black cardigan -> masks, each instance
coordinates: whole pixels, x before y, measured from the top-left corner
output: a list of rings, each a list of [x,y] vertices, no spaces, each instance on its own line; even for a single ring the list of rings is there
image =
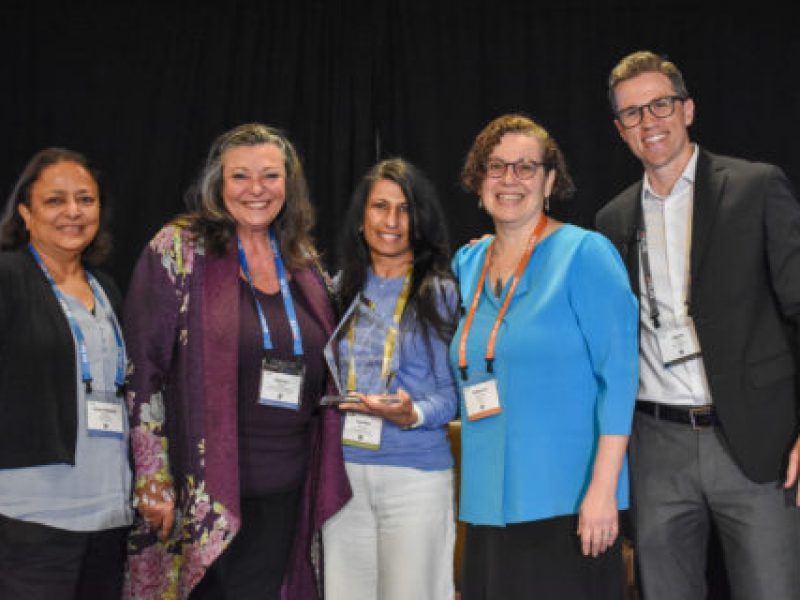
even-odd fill
[[[0,468],[15,468],[57,463],[74,464],[77,429],[76,387],[77,383],[75,347],[69,324],[49,283],[28,249],[11,252],[0,252]],[[100,273],[93,272],[109,299],[115,312],[119,314],[120,292],[111,279]]]

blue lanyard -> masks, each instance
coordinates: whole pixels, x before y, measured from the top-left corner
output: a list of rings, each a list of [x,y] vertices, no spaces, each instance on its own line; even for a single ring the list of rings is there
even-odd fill
[[[303,356],[302,338],[292,299],[287,276],[276,237],[272,228],[269,228],[269,235],[274,257],[275,264],[279,280],[282,298],[293,338],[293,351],[295,356]],[[240,266],[251,290],[257,311],[262,332],[262,344],[265,351],[273,348],[267,322],[261,306],[257,299],[249,270],[245,253],[240,240],[237,240]]]
[[[77,345],[81,372],[81,379],[85,386],[85,390],[88,395],[92,392],[92,375],[84,335],[67,302],[65,297],[52,277],[38,252],[33,245],[29,243],[28,248],[47,279],[68,321]],[[117,347],[117,362],[115,378],[116,392],[120,395],[125,379],[125,351],[120,327],[113,312],[108,307],[104,300],[99,285],[93,275],[87,271],[86,276],[91,288],[95,300],[101,304],[108,315],[114,334]]]

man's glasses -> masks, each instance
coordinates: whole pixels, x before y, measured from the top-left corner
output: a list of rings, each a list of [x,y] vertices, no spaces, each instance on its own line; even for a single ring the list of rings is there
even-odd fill
[[[491,178],[503,178],[510,166],[516,178],[520,180],[527,180],[533,178],[538,170],[547,166],[546,164],[532,160],[520,160],[513,162],[507,162],[497,159],[491,159],[486,162],[485,167],[487,176]]]
[[[632,106],[621,110],[616,113],[617,118],[624,128],[633,128],[640,124],[643,118],[644,110],[647,109],[653,117],[663,119],[671,116],[675,110],[675,103],[678,101],[685,101],[686,97],[674,95],[657,98],[646,104],[637,106]]]

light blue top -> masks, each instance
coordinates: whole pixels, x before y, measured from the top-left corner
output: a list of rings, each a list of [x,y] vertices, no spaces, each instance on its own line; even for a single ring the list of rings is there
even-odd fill
[[[73,531],[96,531],[130,525],[132,521],[131,494],[132,475],[129,464],[127,410],[122,411],[125,430],[123,438],[88,436],[86,397],[85,389],[80,377],[80,367],[76,350],[76,362],[78,431],[75,455],[75,465],[57,464],[11,469],[0,469],[0,513],[8,517]],[[85,338],[95,394],[104,390],[110,392],[106,397],[113,396],[115,388],[115,375],[117,360],[117,346],[109,314],[111,304],[104,295],[103,302],[95,302],[95,314],[90,313],[80,301],[65,294],[65,298]],[[123,402],[123,398],[117,396],[116,401]]]
[[[599,434],[629,434],[638,381],[637,302],[630,289],[627,275],[617,251],[604,236],[566,224],[539,243],[520,281],[498,332],[494,365],[502,410],[500,414],[469,422],[462,402],[462,446],[460,518],[468,523],[497,526],[577,513],[591,477]],[[485,353],[489,334],[510,285],[496,299],[487,280],[468,338],[467,354],[470,377],[486,377]],[[452,262],[465,307],[469,307],[491,238],[460,249]],[[620,510],[628,507],[628,480],[626,463],[618,480],[617,499]],[[450,358],[460,386],[458,348],[464,322],[463,317],[450,348]]]
[[[447,358],[447,345],[433,333],[427,344],[418,325],[405,318],[401,323],[398,370],[389,387],[390,394],[403,387],[423,416],[423,425],[412,429],[403,429],[384,419],[380,449],[374,450],[345,445],[343,449],[346,462],[411,467],[426,470],[441,470],[453,467],[453,460],[447,438],[446,424],[456,416],[457,394]],[[363,294],[373,302],[377,312],[390,323],[405,278],[381,278],[370,270]],[[439,311],[446,315],[446,307],[455,308],[457,301],[455,286],[449,281],[440,281],[442,294],[439,300]],[[357,372],[358,379],[378,380],[381,365],[378,360],[367,364],[375,373]],[[347,340],[345,336],[339,343],[339,356],[348,357]],[[340,382],[347,382],[347,361],[340,361]],[[357,320],[355,339],[358,344],[361,320]]]

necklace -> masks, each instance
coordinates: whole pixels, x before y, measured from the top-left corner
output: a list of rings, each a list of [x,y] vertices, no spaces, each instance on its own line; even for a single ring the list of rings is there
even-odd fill
[[[496,279],[494,290],[494,294],[498,299],[502,294],[503,288],[503,284],[502,279],[498,276]]]

